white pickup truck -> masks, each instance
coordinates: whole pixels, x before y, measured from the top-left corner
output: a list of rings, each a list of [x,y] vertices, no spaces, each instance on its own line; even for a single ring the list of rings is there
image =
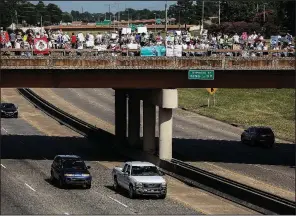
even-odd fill
[[[167,192],[167,185],[166,181],[163,176],[164,175],[154,164],[147,162],[134,161],[132,162],[128,162],[124,163],[123,167],[117,167],[113,168],[112,174],[114,181],[114,189],[118,191],[119,187],[128,190],[130,199],[132,199],[139,195],[155,195],[162,199],[165,199]]]

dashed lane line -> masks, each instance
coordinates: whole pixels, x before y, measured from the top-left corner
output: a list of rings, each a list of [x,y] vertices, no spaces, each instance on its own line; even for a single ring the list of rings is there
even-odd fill
[[[2,163],[1,165],[2,167],[6,169],[6,168]]]
[[[36,190],[26,183],[24,184],[33,191],[36,192]]]
[[[113,198],[109,196],[107,196],[108,198],[114,201],[123,206],[127,208],[128,206],[122,203],[116,199]]]

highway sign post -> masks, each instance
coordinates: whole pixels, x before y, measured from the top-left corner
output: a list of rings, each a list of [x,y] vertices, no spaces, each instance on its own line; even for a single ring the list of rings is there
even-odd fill
[[[217,90],[217,88],[206,88],[206,89],[211,95],[215,94],[215,93]]]
[[[216,103],[215,97],[215,93],[217,90],[217,88],[207,88],[205,89],[209,92],[208,103],[208,107],[210,107],[210,96],[213,95],[214,105],[215,107]]]
[[[188,79],[191,80],[214,80],[214,70],[189,70],[188,73]]]

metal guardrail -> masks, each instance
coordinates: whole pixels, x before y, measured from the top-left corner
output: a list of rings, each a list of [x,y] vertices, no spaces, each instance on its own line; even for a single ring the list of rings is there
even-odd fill
[[[190,179],[194,179],[200,183],[219,191],[223,192],[227,191],[227,194],[234,197],[252,204],[260,208],[279,214],[295,214],[295,202],[289,200],[260,190],[237,182],[223,177],[206,171],[193,166],[189,164],[182,161],[176,159],[172,159],[171,162],[182,168],[176,172],[181,175]]]
[[[194,182],[197,182],[201,185],[206,186],[201,188],[213,193],[216,194],[222,193],[228,195],[223,197],[239,203],[264,214],[274,214],[295,215],[295,202],[289,200],[248,186],[200,169],[184,162],[174,159],[170,161],[164,160],[160,160],[160,168],[161,168],[169,172],[175,173],[179,176],[184,177]],[[65,112],[51,104],[39,96],[29,89],[18,89],[18,91],[32,103],[36,106],[44,111],[49,115],[57,120],[61,123],[66,125],[78,132],[89,137],[95,136],[99,129]],[[109,138],[112,138],[110,134],[106,133]],[[234,196],[234,199],[230,198]]]

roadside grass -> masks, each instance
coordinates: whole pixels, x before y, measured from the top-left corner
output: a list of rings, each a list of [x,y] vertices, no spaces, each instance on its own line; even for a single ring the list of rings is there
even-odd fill
[[[179,107],[184,108],[190,111],[231,124],[239,125],[239,127],[246,128],[250,126],[270,126],[274,131],[277,138],[283,139],[289,141],[295,141],[295,89],[218,89],[215,94],[216,102],[216,107],[213,106],[213,97],[211,95],[211,104],[212,106],[208,107],[208,92],[204,89],[179,89]]]

